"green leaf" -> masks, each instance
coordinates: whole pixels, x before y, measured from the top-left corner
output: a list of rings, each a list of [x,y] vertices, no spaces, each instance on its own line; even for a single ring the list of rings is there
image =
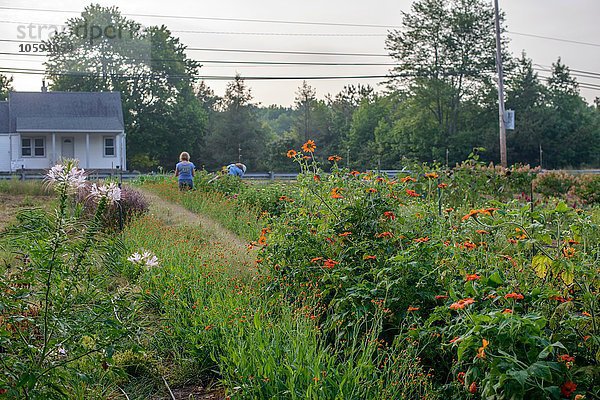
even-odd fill
[[[541,278],[545,278],[548,272],[548,268],[552,265],[552,260],[548,256],[541,254],[537,254],[539,255],[534,256],[532,260],[532,266],[535,271],[537,276]]]
[[[547,381],[551,381],[552,379],[552,373],[550,368],[543,362],[537,362],[529,366],[528,371],[530,374],[534,376],[542,379]]]
[[[563,281],[566,285],[571,285],[574,281],[574,268],[573,264],[569,262],[570,263],[566,263],[565,268],[561,274],[561,277]]]
[[[563,201],[562,201],[558,203],[555,209],[556,212],[561,213],[565,213],[569,211],[569,208],[567,204]]]
[[[496,287],[504,284],[504,280],[503,279],[498,271],[495,271],[488,279],[488,283],[492,283]]]

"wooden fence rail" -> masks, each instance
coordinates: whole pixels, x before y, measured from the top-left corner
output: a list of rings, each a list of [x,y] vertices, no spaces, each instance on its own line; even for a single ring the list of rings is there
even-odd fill
[[[173,176],[170,174],[143,174],[126,172],[122,173],[116,172],[91,172],[88,176],[90,180],[106,179],[111,178],[126,180],[130,180],[137,179],[141,177],[145,177],[150,178],[163,175],[166,176]],[[245,180],[296,180],[297,173],[260,172],[247,172],[243,178]],[[12,179],[19,180],[39,180],[44,178],[44,172],[40,171],[22,171],[14,173],[0,173],[0,180],[8,180]],[[587,174],[600,174],[600,169],[587,169],[585,170],[559,170],[567,173],[576,175]],[[399,174],[409,174],[413,171],[405,170],[381,170],[377,172],[382,175],[386,175],[393,178]],[[544,170],[541,172],[546,172],[551,170]]]

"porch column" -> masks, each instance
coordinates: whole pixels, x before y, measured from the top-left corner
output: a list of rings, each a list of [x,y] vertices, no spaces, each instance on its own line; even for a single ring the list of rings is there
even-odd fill
[[[56,164],[57,159],[56,154],[56,134],[54,133],[52,133],[52,151],[51,166],[55,164]]]
[[[124,131],[122,131],[120,137],[121,135],[120,145],[121,165],[122,172],[127,170],[126,161],[126,135]]]
[[[89,137],[89,133],[86,133],[86,157],[85,168],[88,169],[89,169],[89,150],[90,146]]]

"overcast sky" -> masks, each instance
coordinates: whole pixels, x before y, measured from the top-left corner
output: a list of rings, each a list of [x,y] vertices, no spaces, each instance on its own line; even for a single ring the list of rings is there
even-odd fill
[[[410,11],[411,0],[313,0],[291,1],[259,0],[181,1],[145,0],[112,1],[98,0],[101,5],[117,5],[124,14],[156,14],[162,17],[130,16],[144,25],[164,24],[189,47],[204,48],[349,53],[386,54],[384,42],[387,29],[379,27],[333,26],[223,21],[173,18],[167,16],[183,16],[317,22],[396,26],[401,25],[401,11]],[[500,0],[500,6],[505,12],[511,53],[518,55],[523,49],[535,63],[543,67],[550,66],[559,56],[571,69],[598,73],[598,76],[577,77],[580,82],[598,85],[598,89],[582,89],[582,94],[591,102],[595,96],[600,96],[600,0]],[[392,63],[389,57],[374,57],[242,53],[189,50],[187,56],[204,62],[200,74],[208,76],[233,76],[238,71],[243,77],[260,76],[291,76],[295,77],[328,76],[385,75],[390,66],[294,66],[234,65],[212,64],[206,61],[249,61],[367,63]],[[15,42],[0,41],[0,53],[15,53],[19,51],[19,24],[63,24],[66,18],[77,15],[72,12],[29,11],[0,9],[0,39],[11,39]],[[274,104],[291,105],[301,80],[277,81],[249,81],[255,100],[264,105]],[[28,1],[0,0],[0,7],[13,7],[80,11],[91,2],[82,0]],[[307,80],[317,91],[317,96],[322,99],[326,93],[338,93],[344,85],[362,83],[378,87],[379,79]],[[43,57],[16,55],[0,55],[0,68],[22,68],[41,69]],[[42,76],[14,74],[14,84],[16,91],[40,90]],[[207,81],[218,95],[223,95],[226,81]],[[525,35],[553,37],[564,41],[537,38]]]

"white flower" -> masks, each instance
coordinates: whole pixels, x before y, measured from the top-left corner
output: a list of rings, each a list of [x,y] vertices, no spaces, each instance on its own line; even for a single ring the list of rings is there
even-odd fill
[[[129,257],[126,259],[133,263],[136,264],[141,263],[142,259],[142,255],[136,252],[137,253],[134,253]]]
[[[61,164],[57,164],[49,170],[45,178],[47,182],[59,186],[66,185],[74,189],[82,188],[85,184],[86,176],[84,169],[77,168],[75,161],[67,161],[65,165]]]
[[[95,183],[91,185],[90,196],[95,199],[107,198],[110,202],[115,203],[121,199],[121,190],[115,183],[111,183],[107,185],[98,186]]]
[[[144,251],[142,254],[135,252],[127,259],[131,262],[137,265],[148,267],[155,267],[159,265],[158,259],[155,255],[148,251]]]
[[[152,256],[146,259],[146,266],[149,267],[153,267],[158,266],[158,259],[156,256],[152,255]]]

